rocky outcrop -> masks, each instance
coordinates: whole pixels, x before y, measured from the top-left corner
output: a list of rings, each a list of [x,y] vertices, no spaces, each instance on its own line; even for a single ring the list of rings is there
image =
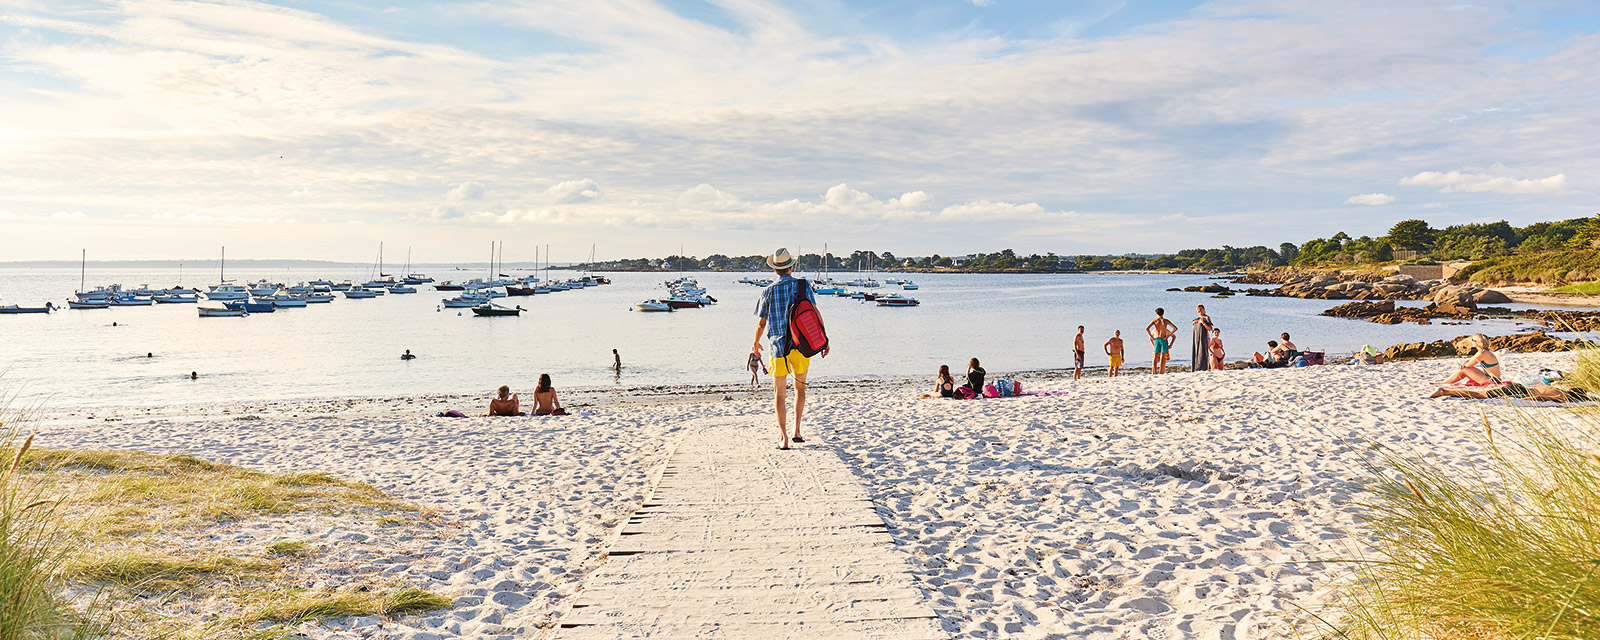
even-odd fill
[[[1491,347],[1497,351],[1505,351],[1517,353],[1570,351],[1582,348],[1594,348],[1596,343],[1584,340],[1568,340],[1546,334],[1542,331],[1529,332],[1490,338]],[[1474,347],[1471,343],[1471,336],[1462,336],[1450,341],[1437,341],[1421,343],[1405,343],[1391,346],[1382,353],[1384,361],[1427,358],[1466,356],[1473,352]]]
[[[1383,314],[1395,312],[1395,305],[1392,299],[1380,302],[1371,302],[1359,301],[1347,303],[1327,310],[1320,314],[1324,316],[1350,318],[1369,318]]]
[[[1231,289],[1223,285],[1215,283],[1211,283],[1203,286],[1192,286],[1181,289],[1186,292],[1194,292],[1218,294],[1233,294]]]
[[[1461,303],[1452,299],[1444,302],[1432,303],[1423,307],[1397,307],[1392,299],[1378,302],[1360,301],[1347,303],[1321,312],[1324,316],[1362,319],[1381,324],[1398,324],[1406,322],[1415,322],[1419,324],[1431,324],[1434,319],[1466,320],[1484,317],[1472,302]],[[1509,314],[1507,309],[1495,309],[1497,311]]]
[[[1459,305],[1498,304],[1512,301],[1501,292],[1474,286],[1454,285],[1442,280],[1419,281],[1409,275],[1394,275],[1383,277],[1373,274],[1342,275],[1337,277],[1321,273],[1283,271],[1269,272],[1271,276],[1248,274],[1234,281],[1238,283],[1255,284],[1281,284],[1275,288],[1250,288],[1243,291],[1248,295],[1259,296],[1338,300],[1421,300]],[[1190,287],[1184,291],[1202,291],[1204,288]]]

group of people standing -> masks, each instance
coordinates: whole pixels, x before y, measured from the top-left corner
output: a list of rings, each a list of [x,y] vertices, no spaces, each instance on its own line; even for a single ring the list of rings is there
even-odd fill
[[[1197,317],[1192,320],[1191,372],[1225,368],[1225,350],[1220,336],[1221,331],[1206,312],[1204,305],[1196,305]],[[1154,355],[1152,374],[1167,374],[1172,349],[1175,345],[1178,328],[1173,322],[1166,318],[1164,308],[1156,308],[1156,318],[1147,325],[1146,330],[1152,344]]]

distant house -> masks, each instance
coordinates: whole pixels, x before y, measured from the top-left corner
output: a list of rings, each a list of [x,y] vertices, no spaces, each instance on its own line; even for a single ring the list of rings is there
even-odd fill
[[[1068,270],[1077,268],[1077,264],[1075,260],[1067,258],[1060,258],[1057,265],[1058,269],[1063,269]]]

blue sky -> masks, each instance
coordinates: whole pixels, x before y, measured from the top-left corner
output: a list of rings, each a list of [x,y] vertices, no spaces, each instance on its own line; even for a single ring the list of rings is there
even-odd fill
[[[753,253],[780,246],[882,247],[901,255],[999,250],[1117,253],[1304,240],[1333,233],[1378,234],[1397,220],[1421,216],[1437,225],[1505,219],[1515,223],[1593,215],[1600,161],[1592,131],[1600,130],[1600,8],[1586,2],[1055,2],[1012,0],[629,0],[320,2],[0,0],[0,252],[11,259],[70,258],[81,247],[109,259],[206,256],[220,243],[249,258],[362,259],[378,241],[416,246],[429,261],[474,258],[485,241],[581,247],[594,243],[609,255]]]

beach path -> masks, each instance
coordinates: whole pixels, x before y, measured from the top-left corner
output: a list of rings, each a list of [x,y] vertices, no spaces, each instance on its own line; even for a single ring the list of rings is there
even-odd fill
[[[949,637],[909,572],[905,554],[897,549],[866,491],[835,452],[816,436],[788,451],[776,450],[776,426],[746,418],[735,420],[696,421],[666,465],[657,488],[623,527],[605,562],[590,574],[569,615],[563,618],[557,637],[568,640],[603,638],[890,638],[914,640]]]

